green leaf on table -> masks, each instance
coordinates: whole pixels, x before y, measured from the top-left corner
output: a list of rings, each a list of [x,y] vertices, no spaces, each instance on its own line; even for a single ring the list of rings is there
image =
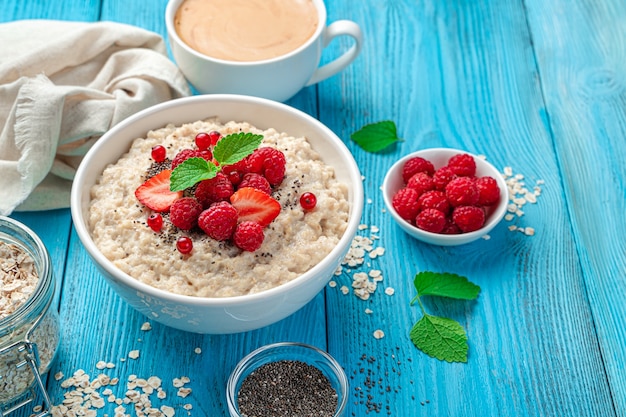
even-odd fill
[[[410,332],[410,337],[415,346],[422,351],[432,357],[449,362],[467,362],[468,346],[466,333],[462,326],[457,322],[451,319],[425,314],[413,327]]]
[[[356,132],[351,135],[351,139],[359,146],[366,151],[371,152],[377,152],[386,148],[401,139],[397,137],[397,131],[395,123],[392,121],[382,121],[366,125]]]
[[[254,152],[259,146],[263,140],[263,136],[257,134],[240,132],[240,133],[231,134],[224,137],[217,142],[213,151],[213,155],[219,164],[221,166],[235,164]]]
[[[419,296],[429,295],[446,297],[455,299],[472,300],[477,298],[480,292],[480,287],[470,281],[465,277],[451,273],[438,273],[426,271],[417,274],[414,279],[414,284]]]
[[[172,171],[170,179],[170,191],[180,191],[190,187],[201,181],[214,178],[218,172],[218,168],[211,162],[199,157],[192,157],[182,162]]]

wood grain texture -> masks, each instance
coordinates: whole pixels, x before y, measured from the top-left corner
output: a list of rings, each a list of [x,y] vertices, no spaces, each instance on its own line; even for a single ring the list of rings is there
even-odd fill
[[[575,3],[556,1],[547,5],[543,2],[527,1],[527,8],[550,126],[563,175],[562,180],[579,252],[586,289],[617,416],[626,416],[626,381],[624,377],[624,365],[626,361],[626,348],[623,344],[626,314],[626,308],[623,301],[626,295],[626,239],[623,234],[626,227],[626,188],[624,180],[626,176],[626,148],[624,140],[626,133],[626,30],[623,23],[626,18],[626,5],[622,2],[603,2],[579,1]]]
[[[63,280],[60,300],[62,348],[52,373],[62,371],[67,377],[80,368],[95,377],[97,360],[115,363],[106,373],[126,381],[130,375],[161,377],[169,398],[154,403],[174,405],[178,415],[186,415],[183,404],[192,404],[191,416],[226,416],[225,381],[238,360],[260,345],[283,340],[303,341],[327,349],[347,371],[351,386],[347,416],[626,416],[624,308],[626,257],[625,223],[626,87],[625,4],[620,0],[535,1],[365,0],[356,7],[350,0],[327,0],[328,22],[348,18],[360,24],[366,40],[361,54],[345,71],[299,93],[287,103],[318,118],[340,136],[353,153],[363,174],[366,198],[360,235],[370,237],[387,252],[357,268],[345,268],[321,294],[295,315],[261,330],[236,335],[212,336],[175,331],[153,322],[150,332],[139,329],[146,318],[129,307],[107,286],[70,228],[69,210],[14,214],[41,235]],[[440,146],[451,147],[485,155],[500,170],[509,165],[532,188],[538,180],[544,181],[537,204],[524,206],[525,215],[497,226],[487,239],[459,247],[437,247],[416,242],[395,225],[384,207],[380,191],[383,175],[396,159],[416,149]],[[412,282],[415,273],[426,270],[455,272],[482,286],[478,300],[468,302],[424,297],[425,311],[458,320],[469,334],[468,364],[447,364],[428,357],[413,346],[407,333],[421,315],[420,307],[408,305],[415,294]],[[50,18],[91,21],[101,19],[133,24],[166,36],[163,18],[166,0],[145,1],[55,2],[0,0],[0,22],[25,18]],[[350,134],[367,123],[386,119],[394,120],[403,141],[382,154],[367,154],[350,140]],[[368,301],[341,292],[341,286],[351,287],[354,272],[382,271],[384,278]],[[185,399],[176,396],[171,379],[189,375],[192,394]],[[322,53],[325,63],[351,45],[348,39],[337,39]],[[51,377],[48,387],[55,403],[62,401],[65,390]],[[535,237],[508,230],[508,225],[536,228]],[[141,351],[137,360],[127,358],[133,349]],[[379,340],[372,336],[377,328],[386,334]],[[116,396],[123,396],[125,384],[116,387]],[[394,295],[384,294],[387,287],[395,289]],[[102,410],[113,415],[113,405]]]
[[[394,311],[393,316],[365,317],[359,300],[337,296],[329,300],[329,340],[349,340],[348,344],[330,344],[331,351],[353,367],[365,341],[378,359],[399,346],[412,356],[412,362],[404,361],[403,374],[411,374],[420,386],[406,385],[389,403],[395,416],[412,405],[412,415],[612,415],[611,400],[600,356],[595,349],[595,333],[587,300],[581,268],[567,213],[552,136],[543,121],[544,105],[524,10],[521,3],[483,2],[371,2],[371,7],[351,8],[346,2],[328,2],[329,16],[349,16],[367,28],[387,28],[366,31],[367,41],[362,55],[343,76],[320,86],[320,118],[347,141],[365,174],[366,197],[373,199],[365,211],[364,222],[381,225],[380,244],[387,248],[383,274],[396,291],[392,301],[380,293],[371,310]],[[382,199],[378,190],[384,173],[395,159],[416,149],[438,146],[452,147],[486,155],[497,167],[512,166],[516,172],[524,174],[530,186],[540,178],[546,182],[539,204],[528,208],[525,216],[517,220],[520,226],[534,226],[538,233],[532,238],[508,231],[504,222],[490,234],[492,239],[457,248],[432,247],[412,240],[382,214]],[[429,300],[426,307],[433,313],[458,319],[467,329],[470,343],[469,363],[465,365],[441,364],[412,349],[406,333],[421,314],[407,305],[414,294],[410,279],[421,270],[449,271],[465,275],[484,289],[475,304]],[[367,155],[348,140],[350,134],[364,123],[385,119],[395,119],[404,142],[387,153],[377,156]],[[378,341],[371,338],[371,329],[378,324],[388,336]],[[363,416],[363,406],[355,405],[352,411]],[[347,328],[354,332],[344,337]]]

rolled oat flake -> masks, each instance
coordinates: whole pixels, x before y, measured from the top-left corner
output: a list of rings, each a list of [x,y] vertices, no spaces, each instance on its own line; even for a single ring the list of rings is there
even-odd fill
[[[5,415],[29,405],[33,411],[43,410],[40,415],[45,415],[51,406],[41,376],[49,370],[59,344],[59,318],[55,307],[50,308],[54,297],[55,285],[48,253],[40,239],[27,227],[12,219],[0,215],[0,416]]]
[[[338,401],[338,395],[328,379],[317,367],[298,360],[282,360],[265,364],[254,371],[243,380],[238,396],[238,403],[240,414],[244,417],[279,417],[283,416],[296,417],[332,417],[337,409]]]

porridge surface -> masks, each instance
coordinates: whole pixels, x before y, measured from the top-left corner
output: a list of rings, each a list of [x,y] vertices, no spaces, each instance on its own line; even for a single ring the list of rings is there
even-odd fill
[[[89,222],[94,242],[106,257],[122,270],[136,279],[154,287],[179,294],[203,297],[226,297],[260,292],[288,282],[314,266],[334,248],[346,229],[349,211],[347,186],[335,180],[334,170],[323,162],[305,138],[295,138],[271,129],[262,131],[246,123],[229,122],[223,125],[216,120],[210,119],[179,126],[170,125],[148,133],[146,138],[135,139],[131,148],[116,164],[107,166],[97,184],[92,187]],[[151,148],[159,143],[166,147],[168,158],[172,159],[180,149],[193,147],[196,133],[217,130],[223,135],[241,131],[261,134],[265,137],[261,146],[272,146],[282,151],[287,161],[285,179],[271,194],[282,206],[281,214],[265,229],[265,239],[260,249],[254,252],[244,252],[229,243],[216,241],[199,232],[184,232],[167,226],[159,233],[153,232],[145,223],[151,212],[135,199],[134,190],[145,181],[146,172],[152,163]],[[195,244],[191,255],[183,256],[175,249],[175,240],[182,235],[189,235]],[[308,190],[317,196],[317,207],[306,214],[299,204],[299,196]]]

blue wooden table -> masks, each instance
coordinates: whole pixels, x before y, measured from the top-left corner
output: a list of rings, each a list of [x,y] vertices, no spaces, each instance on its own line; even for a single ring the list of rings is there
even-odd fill
[[[352,282],[348,274],[336,277],[337,287],[328,287],[301,311],[274,325],[244,334],[217,336],[184,333],[151,322],[151,330],[141,330],[147,319],[128,307],[103,281],[73,231],[69,210],[12,214],[38,232],[50,251],[61,287],[58,300],[63,344],[46,385],[54,403],[59,404],[67,391],[53,376],[61,371],[66,378],[81,368],[93,378],[103,372],[121,381],[112,393],[123,399],[129,377],[159,376],[168,395],[163,401],[152,396],[154,404],[174,407],[177,416],[226,416],[225,385],[230,371],[243,356],[259,346],[278,341],[302,341],[329,351],[345,368],[351,384],[347,416],[384,415],[405,416],[626,416],[626,137],[626,3],[622,0],[544,0],[504,1],[362,0],[357,6],[351,0],[327,0],[329,21],[345,18],[358,22],[364,31],[365,43],[361,56],[343,73],[302,91],[287,103],[315,116],[338,134],[351,149],[365,177],[366,200],[360,235],[379,237],[373,243],[386,251],[359,270],[380,269],[385,279],[367,302],[339,290]],[[396,226],[384,209],[380,188],[384,173],[396,159],[414,150],[442,145],[484,155],[500,169],[509,167],[531,187],[537,184],[542,191],[537,203],[524,206],[524,215],[499,224],[488,239],[458,247],[436,247],[413,240]],[[427,311],[458,320],[467,331],[470,345],[468,363],[443,363],[418,351],[408,338],[409,327],[422,316],[418,308],[408,305],[415,294],[411,279],[424,269],[462,274],[483,288],[479,298],[473,303],[424,298]],[[0,21],[39,18],[87,21],[111,20],[143,27],[165,36],[164,10],[167,0],[0,0]],[[403,141],[388,152],[371,155],[350,141],[350,134],[367,123],[388,119],[395,121]],[[191,392],[186,398],[178,396],[172,380],[186,376]],[[97,414],[113,416],[115,405],[107,403]],[[337,42],[324,59],[348,45]],[[510,228],[535,228],[534,237]],[[99,370],[98,361],[114,364],[115,368]],[[386,335],[379,340],[372,335],[378,328]],[[384,293],[386,286],[395,289],[393,296]],[[140,351],[137,359],[128,358],[133,350]]]

